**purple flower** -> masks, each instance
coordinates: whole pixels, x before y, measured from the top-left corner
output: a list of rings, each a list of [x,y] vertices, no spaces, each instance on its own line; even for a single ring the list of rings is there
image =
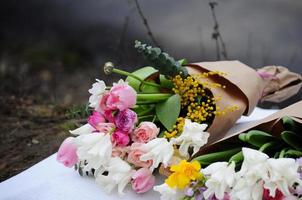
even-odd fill
[[[120,111],[117,115],[115,120],[116,126],[118,129],[125,133],[129,133],[133,129],[135,124],[137,121],[137,116],[135,112],[129,109],[125,109],[127,110]]]

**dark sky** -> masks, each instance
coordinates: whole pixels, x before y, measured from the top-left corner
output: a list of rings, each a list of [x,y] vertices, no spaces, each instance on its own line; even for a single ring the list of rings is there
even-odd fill
[[[133,0],[32,0],[22,1],[14,0],[0,1],[1,24],[0,37],[2,53],[6,51],[7,44],[24,45],[30,46],[45,40],[51,43],[55,41],[60,44],[68,43],[83,48],[93,54],[96,58],[112,56],[114,49],[118,48],[122,36],[125,43],[126,50],[132,46],[133,40],[137,38],[150,42],[146,33],[146,29],[139,16]],[[270,64],[275,65],[283,65],[297,72],[302,73],[302,21],[302,1],[294,0],[220,0],[216,9],[216,13],[220,27],[221,33],[225,42],[230,59],[238,59],[254,67],[259,67]],[[192,61],[216,60],[215,43],[211,38],[213,30],[213,21],[207,0],[140,0],[141,7],[147,19],[155,37],[162,47],[177,58],[185,57]],[[128,21],[125,35],[121,36],[128,16]]]

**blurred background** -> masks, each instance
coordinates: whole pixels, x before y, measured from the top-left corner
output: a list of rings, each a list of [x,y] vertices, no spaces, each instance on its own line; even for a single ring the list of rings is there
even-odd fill
[[[132,71],[147,64],[138,55],[133,47],[136,39],[161,48],[177,59],[186,58],[191,62],[231,59],[239,60],[254,68],[258,68],[268,65],[282,65],[297,73],[302,73],[302,1],[292,0],[226,0],[222,1],[182,0],[79,0],[28,0],[24,1],[10,0],[1,0],[0,5],[0,120],[0,182],[16,174],[55,152],[63,138],[68,136],[68,129],[74,128],[74,124],[81,123],[85,113],[85,105],[88,99],[88,91],[95,78],[106,80],[108,84],[120,77],[116,76],[108,78],[103,74],[102,67],[105,61],[112,61],[122,69]],[[281,105],[265,105],[269,107],[283,107],[302,99],[301,92]]]

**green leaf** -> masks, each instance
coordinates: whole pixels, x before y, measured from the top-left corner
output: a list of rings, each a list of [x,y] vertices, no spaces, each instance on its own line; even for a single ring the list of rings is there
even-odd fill
[[[160,77],[160,85],[164,88],[168,89],[172,89],[174,86],[171,80],[167,79],[164,75],[160,75],[159,79]]]
[[[297,124],[291,117],[286,116],[282,118],[282,121],[284,129],[289,131],[298,132],[299,130],[299,128]]]
[[[136,40],[135,43],[135,47],[139,53],[141,53],[145,59],[149,61],[152,65],[160,71],[160,73],[169,76],[174,76],[178,74],[182,75],[184,77],[188,76],[188,72],[186,68],[181,66],[181,64],[179,61],[175,61],[175,59],[168,54],[164,52],[162,52],[159,48],[150,46],[145,45],[147,44],[142,44],[141,42]]]
[[[188,64],[188,62],[186,58],[184,58],[180,60],[177,61],[181,64],[179,65],[182,65],[183,66]]]
[[[284,131],[281,133],[281,137],[285,143],[286,143],[290,146],[298,150],[302,150],[302,138],[300,137],[295,133],[291,131]]]
[[[275,138],[271,135],[265,132],[257,130],[252,130],[247,133],[243,133],[239,135],[239,139],[250,144],[259,148],[264,144],[275,140]]]
[[[212,163],[220,161],[228,161],[231,157],[235,155],[239,152],[240,152],[242,148],[236,148],[234,149],[223,151],[212,153],[207,154],[199,156],[193,159],[194,160],[198,161],[202,166],[206,165],[210,165]]]
[[[158,87],[147,85],[142,85],[142,83],[138,80],[128,76],[126,79],[126,80],[130,86],[134,88],[137,92],[150,93],[159,93],[160,91]],[[144,80],[154,74],[158,72],[158,70],[157,70],[152,67],[147,66],[149,67],[144,67],[140,69],[133,72],[131,73],[134,75]],[[149,81],[152,82],[154,81]]]
[[[180,113],[181,106],[180,97],[179,95],[175,94],[167,99],[166,101],[158,103],[156,106],[156,113],[157,117],[159,120],[167,130],[171,130],[175,124]]]

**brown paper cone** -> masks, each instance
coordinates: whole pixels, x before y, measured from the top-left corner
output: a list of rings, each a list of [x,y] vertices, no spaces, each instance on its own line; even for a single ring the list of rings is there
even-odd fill
[[[235,105],[238,106],[238,110],[229,112],[225,115],[215,116],[213,121],[208,130],[210,134],[209,141],[207,142],[211,143],[220,139],[224,137],[227,132],[243,114],[250,114],[253,110],[257,104],[262,95],[264,83],[256,71],[244,64],[238,61],[220,61],[216,62],[207,62],[195,63],[189,64],[187,68],[190,75],[199,74],[203,72],[216,71],[222,72],[226,74],[225,76],[221,76],[215,75],[210,77],[206,79],[203,78],[199,80],[200,82],[207,81],[227,86],[225,89],[219,87],[210,89],[215,97],[221,97],[221,100],[217,102],[217,106],[219,106],[222,110],[227,107]]]

